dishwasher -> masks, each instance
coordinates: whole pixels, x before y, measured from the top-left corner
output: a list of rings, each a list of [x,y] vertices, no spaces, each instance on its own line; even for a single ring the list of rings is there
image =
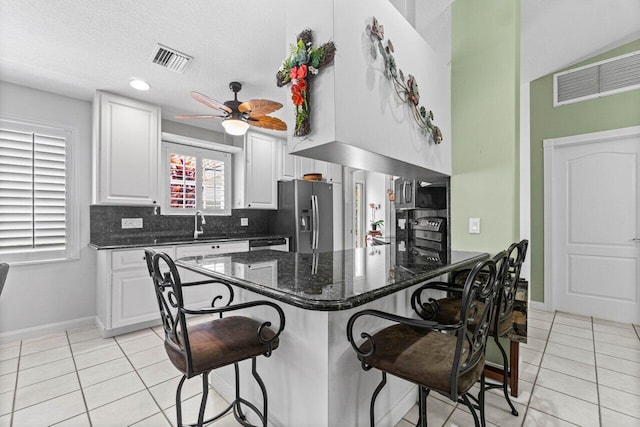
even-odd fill
[[[249,251],[272,249],[270,250],[284,251],[289,252],[289,243],[287,238],[257,238],[249,241]]]

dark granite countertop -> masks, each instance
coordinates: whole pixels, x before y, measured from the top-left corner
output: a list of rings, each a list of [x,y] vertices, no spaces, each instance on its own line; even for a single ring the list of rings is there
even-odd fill
[[[258,239],[290,237],[281,235],[237,235],[231,236],[227,235],[213,236],[206,236],[195,239],[190,236],[162,235],[132,235],[128,236],[106,236],[103,240],[90,242],[89,246],[97,250],[114,249],[122,249],[153,246],[161,246],[191,244],[234,241],[249,241]]]
[[[309,254],[268,250],[220,255],[212,255],[182,258],[176,261],[177,265],[213,278],[304,309],[323,311],[334,311],[352,308],[421,283],[451,271],[470,266],[489,256],[485,253],[458,251],[453,251],[449,261],[437,264],[418,256],[397,255],[393,244],[366,248]]]

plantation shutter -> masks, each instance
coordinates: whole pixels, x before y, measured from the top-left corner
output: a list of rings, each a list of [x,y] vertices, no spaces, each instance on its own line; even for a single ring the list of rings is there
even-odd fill
[[[28,126],[0,121],[0,259],[5,254],[12,254],[32,252],[59,252],[53,258],[64,256],[68,248],[67,181],[67,138],[63,130],[45,128],[29,131]],[[37,259],[41,257],[31,257],[28,259]]]

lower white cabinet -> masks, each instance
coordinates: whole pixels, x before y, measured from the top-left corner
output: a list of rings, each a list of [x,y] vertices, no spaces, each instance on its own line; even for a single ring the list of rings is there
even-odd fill
[[[269,287],[273,287],[277,286],[278,280],[278,268],[277,260],[276,260],[262,262],[249,264],[240,264],[236,266],[235,274],[245,279],[245,280]]]
[[[149,275],[143,248],[135,249],[109,250],[98,250],[97,277],[97,322],[102,336],[110,336],[139,329],[160,323],[159,310],[152,281]],[[248,241],[226,242],[172,246],[162,246],[155,249],[166,253],[173,258],[249,251]],[[226,288],[217,289],[207,285],[183,289],[185,304],[190,307],[199,307],[210,306],[212,297],[221,293],[225,295]],[[179,268],[182,282],[206,280],[204,276]],[[230,259],[222,258],[220,262],[230,262]]]

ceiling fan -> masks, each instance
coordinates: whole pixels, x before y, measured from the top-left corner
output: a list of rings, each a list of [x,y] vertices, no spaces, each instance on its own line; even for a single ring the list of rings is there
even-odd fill
[[[274,117],[268,116],[268,114],[282,108],[282,104],[274,101],[263,99],[256,99],[243,102],[238,101],[237,94],[242,88],[242,84],[238,82],[231,82],[229,85],[230,90],[234,93],[234,100],[227,101],[222,103],[198,92],[191,92],[191,96],[197,101],[211,108],[221,111],[221,115],[177,115],[176,118],[181,119],[205,119],[218,118],[223,119],[222,124],[226,132],[232,135],[244,135],[250,125],[267,129],[283,131],[287,130],[287,124],[279,119]]]

